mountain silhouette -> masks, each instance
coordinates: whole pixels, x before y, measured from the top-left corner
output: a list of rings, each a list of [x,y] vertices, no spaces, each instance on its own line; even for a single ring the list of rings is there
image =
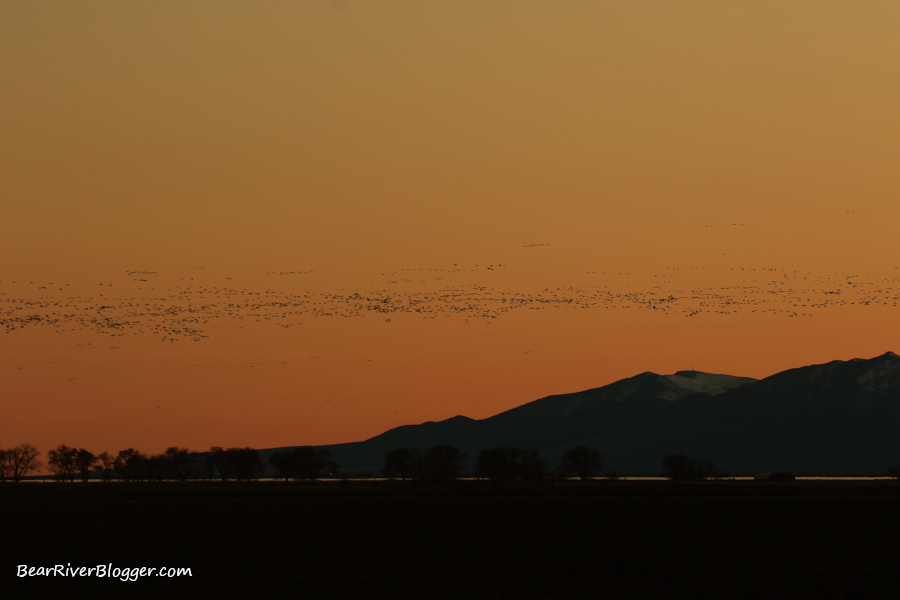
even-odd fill
[[[580,443],[600,450],[605,467],[629,474],[659,474],[663,456],[682,453],[701,461],[711,461],[736,475],[789,470],[798,474],[884,474],[889,467],[900,462],[900,356],[890,352],[871,359],[853,359],[791,369],[760,380],[688,370],[665,376],[647,372],[597,388],[575,393],[548,396],[482,420],[458,416],[442,421],[397,427],[363,442],[327,446],[344,471],[379,473],[386,453],[398,447],[423,448],[444,444],[456,446],[468,455],[471,465],[481,449],[505,446],[538,449],[551,467],[558,464],[564,450]]]

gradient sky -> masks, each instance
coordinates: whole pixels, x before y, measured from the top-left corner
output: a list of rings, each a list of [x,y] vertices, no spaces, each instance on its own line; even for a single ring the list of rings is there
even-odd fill
[[[0,448],[29,441],[44,452],[60,443],[113,452],[128,446],[155,453],[169,446],[275,446],[356,442],[395,426],[462,415],[484,418],[543,396],[600,386],[648,370],[663,374],[688,369],[756,377],[807,364],[900,351],[900,169],[900,4],[894,1],[614,2],[211,1],[81,2],[7,0],[0,10]]]

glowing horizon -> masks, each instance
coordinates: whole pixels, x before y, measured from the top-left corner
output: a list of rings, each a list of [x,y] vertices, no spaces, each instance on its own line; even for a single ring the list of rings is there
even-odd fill
[[[147,5],[8,2],[0,10],[0,120],[4,169],[0,208],[0,383],[4,404],[0,448],[30,442],[43,452],[62,443],[110,453],[129,446],[152,453],[172,447],[321,445],[366,439],[395,426],[463,415],[481,419],[547,395],[595,388],[647,370],[665,374],[687,369],[761,378],[789,368],[900,351],[900,260],[897,248],[900,66],[900,6],[887,2],[756,2],[751,5],[693,1],[666,6],[626,2],[478,2],[450,6],[324,1],[250,6],[239,3],[157,2]]]

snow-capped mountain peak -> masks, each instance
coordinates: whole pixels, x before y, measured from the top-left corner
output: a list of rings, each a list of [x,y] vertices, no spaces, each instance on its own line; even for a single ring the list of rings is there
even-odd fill
[[[662,376],[678,389],[671,397],[665,399],[674,400],[693,393],[705,393],[712,396],[728,391],[746,383],[753,383],[756,379],[744,377],[738,377],[725,374],[715,374],[690,370],[692,371],[679,371],[674,374]]]

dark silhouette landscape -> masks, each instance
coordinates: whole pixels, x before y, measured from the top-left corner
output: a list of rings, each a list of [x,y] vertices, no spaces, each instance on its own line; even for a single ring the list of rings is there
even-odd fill
[[[59,483],[0,484],[5,539],[0,558],[6,565],[157,566],[190,568],[192,576],[170,579],[147,577],[128,582],[113,578],[14,577],[7,568],[3,587],[16,597],[119,598],[295,597],[488,598],[688,597],[697,598],[895,598],[900,586],[894,572],[898,555],[894,541],[900,529],[900,469],[879,480],[798,480],[788,471],[884,475],[897,460],[898,356],[890,352],[877,357],[800,367],[760,380],[686,371],[668,377],[646,373],[593,390],[545,398],[483,421],[461,418],[396,429],[359,444],[258,451],[250,448],[215,448],[203,453],[175,447],[152,457],[131,449],[103,457],[89,473],[90,452],[62,446],[46,453]],[[340,461],[370,453],[371,460],[347,465],[373,469],[388,479],[354,479]],[[743,469],[782,469],[764,480],[729,480],[722,469]],[[620,479],[628,466],[668,477],[657,481]],[[15,461],[38,458],[36,448],[21,446]],[[281,480],[260,481],[267,469]]]
[[[900,462],[900,357],[891,351],[874,358],[837,361],[792,369],[761,379],[688,371],[663,376],[646,372],[593,390],[545,397],[481,421],[459,416],[443,421],[398,427],[362,442],[313,447],[308,445],[271,449],[213,447],[202,452],[174,446],[159,454],[148,455],[133,448],[97,454],[85,449],[62,445],[48,451],[45,466],[39,450],[28,443],[0,451],[0,482],[40,478],[47,468],[58,481],[156,481],[219,480],[250,481],[262,478],[304,480],[385,477],[444,483],[467,475],[500,481],[572,475],[585,479],[602,474],[609,478],[670,474],[675,456],[694,465],[684,479],[788,473],[794,476],[895,476]]]
[[[325,446],[344,471],[379,473],[386,453],[396,448],[425,448],[437,445],[452,445],[474,459],[482,449],[500,447],[536,448],[551,468],[558,466],[566,449],[578,444],[600,449],[606,466],[625,474],[659,475],[661,457],[683,452],[704,461],[711,461],[733,474],[751,475],[783,471],[804,475],[882,475],[900,460],[900,357],[891,351],[874,358],[832,362],[792,369],[761,379],[687,371],[665,376],[647,372],[595,389],[546,397],[480,421],[459,416],[443,421],[398,427],[363,442]]]
[[[900,355],[900,330],[899,173],[900,1],[584,1],[418,2],[391,0],[75,2],[0,1],[0,599],[324,599],[891,598],[900,598]]]

